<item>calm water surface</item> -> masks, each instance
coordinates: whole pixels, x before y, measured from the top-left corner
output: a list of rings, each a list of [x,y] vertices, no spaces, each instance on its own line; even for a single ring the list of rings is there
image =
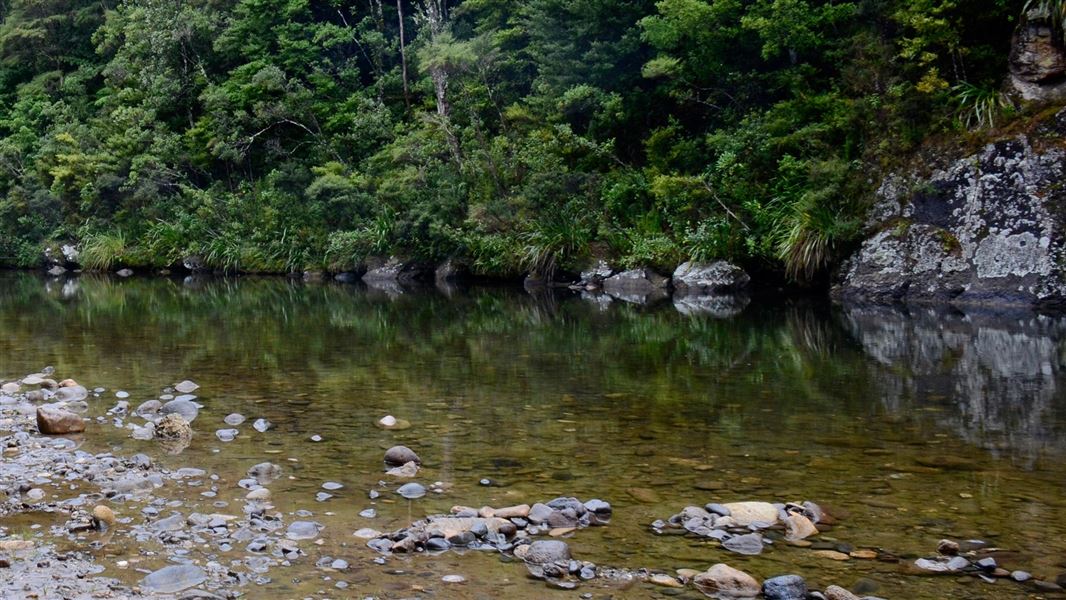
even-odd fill
[[[322,545],[300,542],[308,556],[270,571],[271,584],[244,588],[250,597],[525,598],[594,596],[624,598],[699,597],[642,584],[622,591],[589,585],[577,592],[552,591],[497,555],[479,552],[391,557],[383,567],[352,532],[365,526],[387,531],[454,505],[501,506],[568,496],[607,499],[616,509],[610,526],[578,531],[569,541],[576,557],[603,565],[671,571],[725,562],[763,578],[793,571],[817,587],[863,583],[885,598],[1027,598],[1029,590],[1011,582],[915,576],[893,562],[819,559],[810,549],[778,544],[759,557],[737,556],[701,540],[652,534],[647,525],[690,504],[747,500],[813,500],[831,509],[841,522],[821,539],[894,554],[905,562],[933,553],[940,538],[982,539],[1014,553],[1010,565],[1052,580],[1066,569],[1066,376],[1064,372],[1066,320],[1028,315],[1007,317],[880,309],[839,309],[816,303],[753,303],[737,314],[547,296],[535,297],[514,289],[475,289],[460,292],[377,290],[348,285],[306,285],[281,279],[119,280],[86,276],[65,282],[24,274],[0,274],[0,377],[18,377],[47,365],[89,387],[108,388],[92,409],[98,416],[114,404],[114,390],[128,390],[133,407],[186,377],[200,383],[201,411],[192,445],[179,455],[158,457],[168,467],[197,466],[219,475],[218,498],[200,498],[197,490],[169,490],[187,500],[182,512],[239,512],[244,491],[235,486],[249,466],[267,459],[283,465],[290,476],[270,486],[279,511],[311,510],[324,527]],[[366,492],[381,488],[383,449],[399,443],[414,448],[427,464],[417,481],[450,483],[448,493],[407,502],[389,491],[373,502]],[[157,546],[123,542],[96,551],[110,575],[134,583],[142,574],[114,563],[133,559],[139,569],[162,566]],[[123,429],[91,427],[85,450],[160,455],[154,442],[133,441]],[[222,444],[213,434],[232,411],[249,417],[236,441]],[[243,559],[243,551],[193,546],[190,556],[227,563]],[[321,556],[345,558],[353,568],[344,574],[315,569]],[[412,422],[406,431],[383,431],[373,424],[387,413]],[[345,484],[332,500],[314,501],[325,480]],[[461,586],[443,584],[440,577],[455,572],[469,579]],[[277,426],[261,434],[250,425],[261,416]],[[139,505],[118,506],[119,515],[139,518]],[[379,512],[372,520],[357,515],[371,506]]]

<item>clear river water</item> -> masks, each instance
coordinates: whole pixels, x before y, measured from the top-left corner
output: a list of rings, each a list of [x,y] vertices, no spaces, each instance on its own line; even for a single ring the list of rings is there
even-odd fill
[[[610,525],[575,531],[567,540],[575,556],[602,565],[667,572],[725,562],[761,578],[795,572],[819,589],[833,583],[889,599],[1033,598],[1033,590],[1013,581],[915,574],[907,565],[934,552],[940,538],[983,540],[1003,550],[1001,561],[1052,582],[1066,569],[1066,318],[834,306],[824,301],[761,300],[725,311],[662,302],[656,306],[500,288],[400,290],[338,284],[306,284],[281,278],[197,279],[83,277],[53,281],[28,273],[0,273],[0,377],[13,378],[53,365],[57,375],[107,390],[90,402],[92,416],[104,415],[121,389],[134,407],[184,378],[196,381],[201,408],[191,445],[178,455],[162,454],[154,441],[139,441],[106,422],[87,431],[82,449],[126,455],[144,451],[169,468],[199,467],[219,477],[198,488],[170,490],[185,503],[180,512],[239,512],[245,491],[236,485],[250,465],[269,460],[284,466],[285,477],[271,485],[275,508],[287,516],[303,509],[324,526],[319,543],[300,543],[307,555],[268,572],[269,582],[242,588],[250,598],[580,598],[703,597],[697,592],[639,583],[623,589],[590,583],[575,591],[551,590],[499,554],[473,551],[391,556],[383,566],[353,531],[366,527],[387,531],[456,505],[503,506],[569,496],[606,499],[615,509]],[[691,505],[744,500],[815,500],[838,519],[814,547],[874,549],[880,560],[830,560],[807,548],[778,543],[757,557],[734,555],[709,540],[653,533],[648,525]],[[93,549],[107,575],[132,583],[166,563],[159,543],[126,541]],[[383,474],[382,452],[397,443],[413,448],[426,463],[416,482],[445,482],[447,492],[405,501]],[[237,563],[245,553],[208,546],[187,548],[188,558]],[[230,412],[248,416],[234,441],[222,442],[213,434]],[[386,414],[411,422],[406,430],[385,430],[375,425]],[[323,556],[346,560],[351,567],[341,572],[315,567]],[[344,484],[326,501],[315,500],[327,480]],[[250,427],[261,416],[276,426],[264,433]],[[140,523],[139,505],[115,508]],[[450,573],[465,576],[463,585],[441,582]]]

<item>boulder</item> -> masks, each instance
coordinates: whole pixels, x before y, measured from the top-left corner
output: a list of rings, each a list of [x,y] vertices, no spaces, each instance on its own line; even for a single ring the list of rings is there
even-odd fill
[[[37,408],[36,415],[37,426],[40,433],[50,435],[59,435],[84,432],[87,424],[83,418],[72,412],[53,404],[54,405],[43,405]]]
[[[757,580],[748,574],[724,564],[719,563],[713,566],[705,572],[696,575],[693,579],[694,586],[700,591],[706,595],[713,597],[742,598],[753,598],[759,595],[761,588]]]
[[[1030,308],[1066,304],[1066,239],[1063,235],[1066,215],[1060,208],[1066,200],[1065,151],[1054,146],[1039,150],[1024,135],[990,144],[976,155],[949,162],[930,177],[887,177],[877,194],[878,200],[871,213],[869,237],[841,268],[839,280],[832,290],[835,298],[850,304],[891,303]],[[1056,116],[1046,135],[1057,139],[1066,133],[1066,110]]]
[[[750,281],[750,277],[744,270],[729,262],[720,260],[712,262],[686,262],[678,266],[675,270],[672,277],[672,283],[677,293],[682,295],[699,294],[734,294],[743,290],[747,287]]]
[[[388,449],[385,453],[384,458],[384,462],[391,466],[401,466],[412,462],[417,465],[421,465],[422,461],[414,451],[405,446],[395,446]]]
[[[652,294],[656,292],[663,292],[668,291],[670,280],[648,268],[642,267],[615,274],[603,280],[603,287],[606,292],[617,297]]]
[[[558,540],[538,540],[530,544],[528,549],[523,555],[523,560],[530,564],[547,564],[559,561],[569,561],[571,558],[571,553],[569,547],[565,542]]]
[[[427,278],[432,271],[425,264],[415,261],[409,261],[394,257],[389,257],[388,259],[374,258],[367,260],[367,270],[362,277],[363,282],[392,283],[410,283]]]
[[[601,288],[605,280],[615,274],[617,270],[603,259],[599,259],[580,272],[580,284],[585,287],[591,289]]]
[[[1034,10],[1030,12],[1016,29],[1013,36],[1009,61],[1012,87],[1026,100],[1035,101],[1062,100],[1066,95],[1066,53],[1056,37],[1053,26],[1046,17]]]
[[[434,280],[438,283],[453,283],[463,280],[469,276],[469,269],[467,265],[458,260],[453,258],[449,258],[438,266],[434,272]]]
[[[204,271],[206,268],[201,257],[197,255],[188,255],[181,260],[182,266],[188,271],[194,273]]]

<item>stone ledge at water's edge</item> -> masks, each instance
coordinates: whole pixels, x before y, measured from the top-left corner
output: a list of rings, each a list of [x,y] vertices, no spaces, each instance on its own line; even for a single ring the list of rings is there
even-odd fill
[[[890,175],[881,185],[868,225],[868,236],[858,251],[844,263],[832,291],[834,298],[845,302],[931,304],[1023,308],[1057,308],[1066,306],[1066,187],[1065,152],[1057,145],[1066,131],[1066,109],[1028,136],[1019,136],[989,144],[976,154],[954,161],[927,177]]]

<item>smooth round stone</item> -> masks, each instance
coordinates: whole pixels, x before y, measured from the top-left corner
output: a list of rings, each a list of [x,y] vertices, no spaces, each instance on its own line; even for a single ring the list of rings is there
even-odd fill
[[[359,516],[365,518],[376,518],[377,514],[376,510],[372,508],[368,508],[363,510],[359,512]]]
[[[272,428],[273,424],[268,420],[263,418],[258,418],[253,423],[253,428],[257,431],[262,433]]]
[[[330,491],[334,491],[344,488],[343,484],[338,483],[336,482],[328,481],[323,483],[321,487],[326,490]]]
[[[225,442],[229,442],[234,440],[237,436],[239,434],[239,430],[235,429],[221,429],[216,431],[216,436],[220,441]]]
[[[228,425],[235,426],[242,424],[246,419],[244,416],[238,413],[233,413],[228,415],[224,418],[224,422]]]
[[[378,424],[384,427],[392,427],[396,425],[398,421],[393,415],[388,415],[379,420]]]
[[[172,594],[203,583],[207,579],[205,571],[194,565],[173,565],[158,570],[146,576],[141,582],[141,587],[151,592],[162,594]]]
[[[45,493],[42,489],[38,488],[34,488],[29,490],[26,494],[27,498],[34,500],[40,500],[45,497]]]
[[[461,575],[453,574],[442,576],[442,580],[444,583],[455,584],[459,584],[464,583],[467,581],[465,577]]]
[[[183,394],[177,396],[174,400],[189,401],[197,400],[197,396],[192,394]]]
[[[197,390],[200,386],[194,382],[189,380],[185,380],[173,386],[175,390],[180,393],[185,394],[191,393]]]
[[[349,564],[348,562],[342,559],[335,559],[330,563],[330,567],[337,570],[343,570],[348,568]]]
[[[56,401],[67,402],[71,402],[85,400],[88,396],[88,391],[87,389],[79,385],[59,388],[56,392],[54,398]]]
[[[397,493],[401,496],[408,499],[415,499],[420,498],[426,495],[426,488],[420,484],[412,482],[404,485],[397,489]]]
[[[119,399],[126,399],[130,397],[130,395],[128,392],[120,390],[115,393],[115,396]]]
[[[172,414],[177,414],[183,417],[188,423],[192,423],[198,415],[199,407],[191,401],[179,399],[175,399],[166,403],[161,407],[160,411],[163,415]]]
[[[298,540],[311,539],[318,536],[319,528],[318,524],[308,521],[293,521],[286,530],[286,537],[292,540]]]
[[[315,442],[320,442],[323,440],[322,436],[321,436],[317,434],[310,436],[310,441]]]
[[[137,407],[134,411],[135,414],[141,415],[158,413],[164,404],[158,400],[148,400]]]
[[[323,502],[330,499],[334,497],[333,495],[326,492],[318,492],[316,495],[316,501]]]

